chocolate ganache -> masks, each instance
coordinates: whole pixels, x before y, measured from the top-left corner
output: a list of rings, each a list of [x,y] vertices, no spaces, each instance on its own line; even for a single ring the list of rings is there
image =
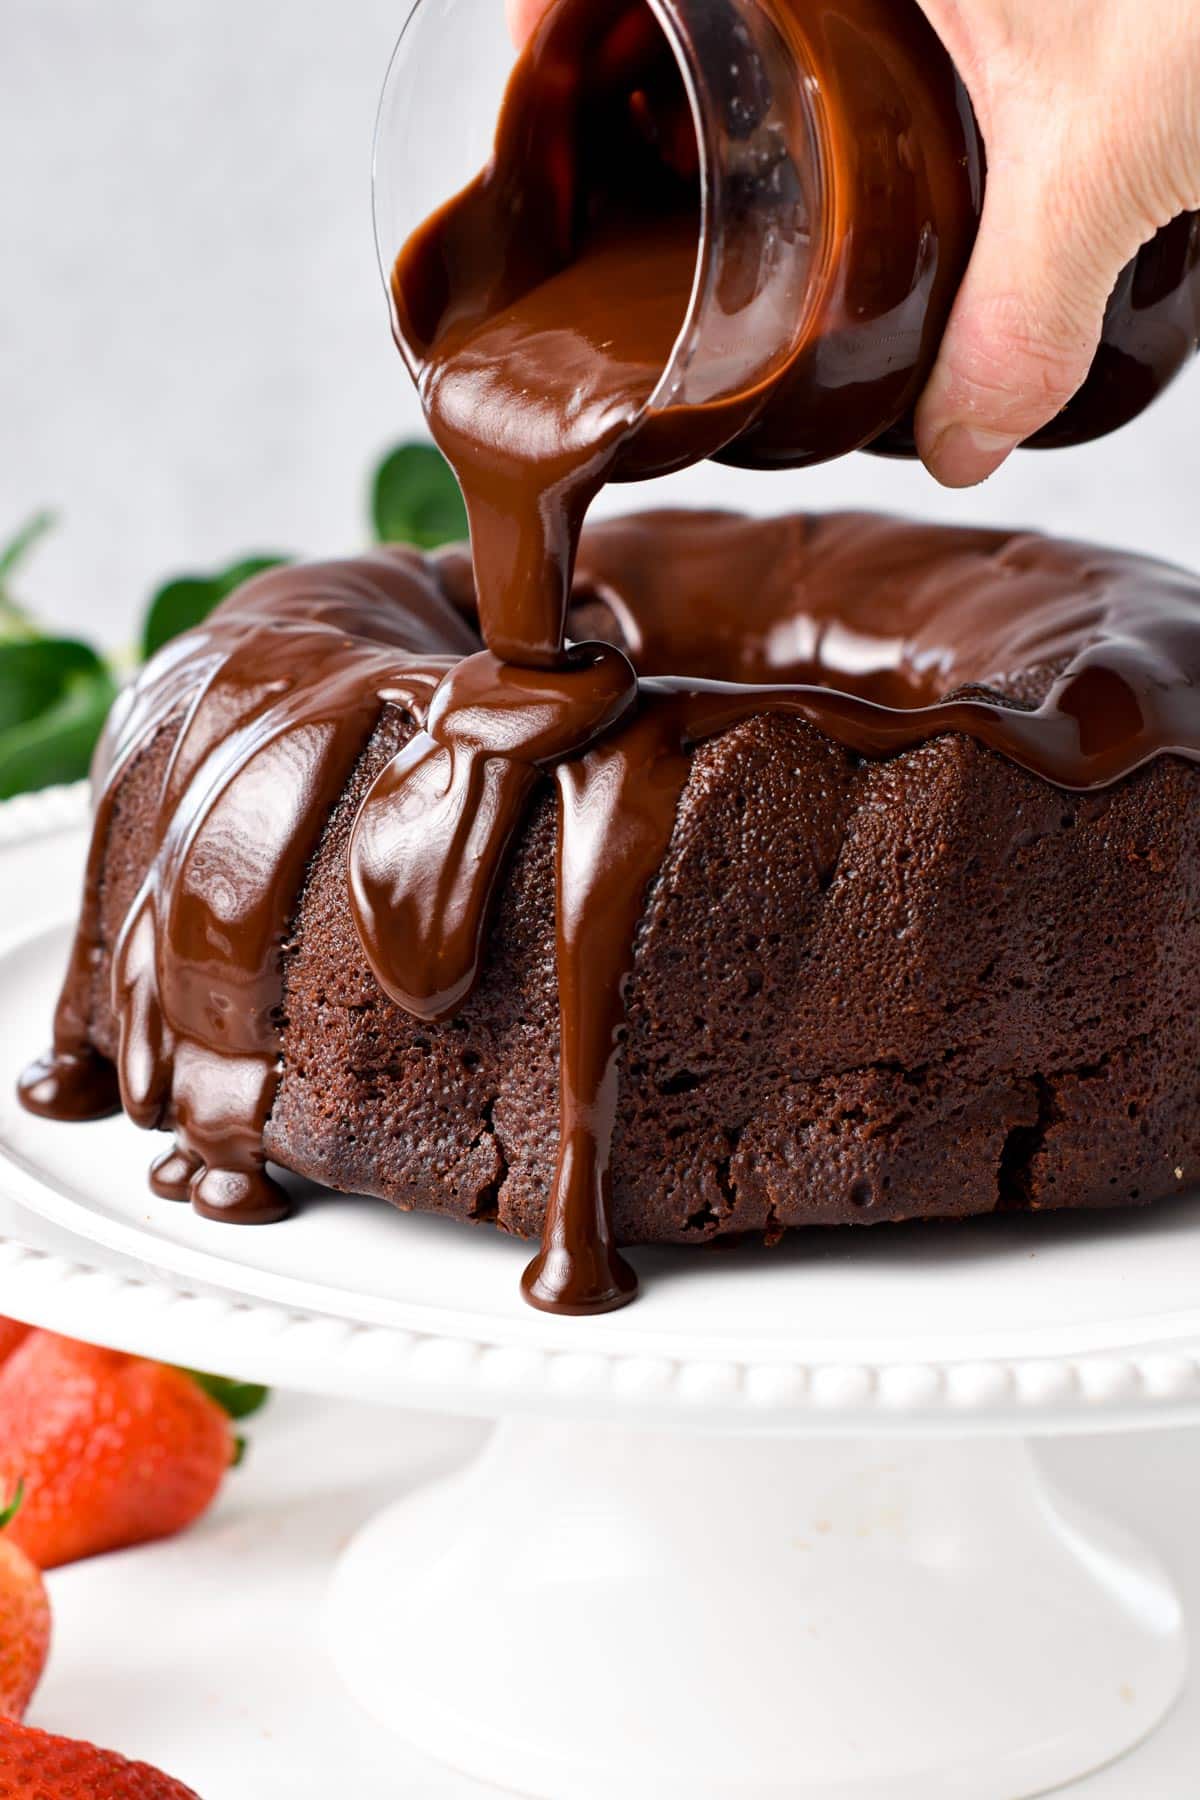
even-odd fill
[[[916,526],[860,515],[750,521],[733,515],[666,513],[598,525],[584,531],[569,624],[604,626],[617,643],[570,641],[558,668],[516,668],[481,647],[466,559],[460,551],[425,559],[403,550],[267,573],[227,600],[204,627],[161,651],[115,709],[96,767],[98,802],[84,908],[57,1016],[53,1053],[26,1073],[21,1094],[30,1109],[59,1118],[95,1117],[123,1106],[140,1125],[173,1128],[177,1144],[156,1165],[155,1188],[212,1216],[247,1223],[279,1217],[285,1198],[266,1171],[263,1138],[280,1075],[281,951],[321,832],[384,712],[397,709],[416,729],[367,790],[351,834],[347,875],[352,912],[372,969],[385,991],[420,1019],[441,1019],[470,1006],[492,899],[534,793],[555,782],[559,809],[556,886],[561,1096],[558,1163],[540,1252],[526,1275],[526,1296],[543,1309],[591,1313],[628,1300],[636,1283],[610,1232],[610,1154],[618,1094],[624,984],[634,966],[639,920],[668,847],[694,747],[756,714],[789,714],[863,757],[885,757],[944,733],[965,733],[1047,781],[1072,789],[1104,787],[1168,752],[1200,760],[1200,582],[1163,564],[1027,535]],[[111,948],[110,1006],[120,1027],[115,1070],[95,1049],[89,1024],[101,960],[102,857],[125,776],[160,734],[169,734],[148,872]],[[1030,705],[1013,696],[1031,677],[1042,698]]]
[[[1049,782],[1080,789],[1109,785],[1167,751],[1200,758],[1200,586],[1186,575],[1118,555],[1003,533],[935,530],[852,516],[756,523],[725,515],[660,514],[594,528],[580,540],[587,508],[603,482],[697,460],[738,436],[779,370],[706,404],[675,407],[659,391],[689,304],[702,211],[697,144],[677,64],[645,5],[559,7],[516,70],[489,169],[413,235],[392,276],[397,330],[435,435],[457,472],[471,518],[473,582],[461,551],[428,560],[406,551],[268,573],[229,599],[203,628],[161,652],[115,709],[97,765],[98,804],[82,919],[56,1020],[54,1051],[23,1079],[25,1105],[58,1118],[91,1118],[121,1105],[140,1126],[172,1128],[176,1145],[154,1165],[153,1187],[215,1218],[254,1224],[282,1216],[286,1197],[267,1172],[264,1140],[280,1084],[283,946],[328,821],[388,709],[400,711],[414,731],[366,791],[348,840],[349,909],[378,987],[416,1020],[445,1021],[470,1008],[503,875],[537,796],[552,783],[559,803],[555,890],[559,1047],[558,1160],[525,1296],[543,1310],[590,1314],[622,1305],[637,1287],[612,1233],[612,1160],[627,987],[646,901],[667,852],[696,747],[759,715],[791,715],[862,757],[886,757],[944,733],[964,733]],[[163,733],[172,734],[156,804],[148,869],[111,945],[103,941],[105,851],[126,775]],[[829,380],[839,411],[908,393],[886,360],[870,381]],[[114,1069],[93,1042],[94,984],[108,956],[118,1037]],[[963,136],[950,69],[934,113]],[[1022,704],[1012,679],[1034,669],[1048,674],[1033,704]],[[972,182],[969,132],[958,178]]]

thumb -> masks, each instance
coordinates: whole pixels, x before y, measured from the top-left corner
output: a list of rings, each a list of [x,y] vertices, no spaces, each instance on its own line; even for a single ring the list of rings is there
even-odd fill
[[[549,9],[550,0],[505,0],[506,19],[514,42],[520,48],[531,36],[542,15]]]
[[[916,411],[918,451],[931,473],[947,487],[965,487],[983,480],[999,467],[1017,445],[1052,419],[1083,383],[1098,346],[1106,302],[1122,265],[1136,247],[1136,238],[1124,256],[1114,245],[1115,233],[1094,230],[1095,221],[1075,198],[1075,183],[1046,173],[1045,163],[1024,160],[1007,166],[999,159],[991,164],[978,238],[933,371]]]

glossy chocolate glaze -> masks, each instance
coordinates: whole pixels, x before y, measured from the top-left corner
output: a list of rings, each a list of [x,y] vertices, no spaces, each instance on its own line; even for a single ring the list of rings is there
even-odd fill
[[[495,154],[477,178],[430,217],[402,248],[391,277],[397,339],[421,390],[432,429],[467,488],[489,640],[502,651],[499,598],[518,559],[526,602],[552,615],[563,599],[537,549],[562,546],[602,480],[641,478],[709,456],[750,467],[800,467],[864,447],[887,455],[914,456],[913,409],[929,375],[974,244],[985,196],[985,151],[968,96],[952,62],[915,0],[754,0],[761,30],[755,40],[737,3],[707,0],[704,30],[730,48],[702,98],[710,174],[702,202],[701,158],[683,79],[646,0],[559,0],[515,66],[498,120]],[[1184,213],[1157,232],[1120,273],[1106,309],[1098,353],[1080,392],[1029,444],[1048,449],[1089,441],[1129,423],[1169,384],[1200,347],[1200,214]],[[542,511],[518,504],[505,452],[518,437],[542,467]],[[783,261],[793,270],[787,306],[764,306]],[[683,35],[700,29],[681,2]],[[522,620],[527,661],[536,632]]]
[[[693,744],[758,711],[795,713],[861,753],[887,755],[939,730],[963,730],[1050,780],[1081,787],[1112,780],[1165,747],[1191,747],[1190,689],[1156,673],[1175,666],[1177,628],[1191,645],[1191,588],[1180,619],[1111,593],[1113,638],[1081,652],[1083,569],[1057,572],[1051,549],[983,554],[986,578],[962,556],[930,557],[927,535],[865,532],[876,549],[816,562],[802,549],[809,527],[657,523],[658,543],[635,523],[594,535],[612,564],[590,572],[613,596],[635,666],[587,644],[566,652],[565,622],[582,519],[601,484],[718,453],[735,462],[802,464],[855,447],[892,429],[897,450],[966,265],[982,201],[982,148],[962,85],[919,9],[878,0],[768,5],[796,83],[808,76],[822,130],[790,142],[736,13],[716,7],[709,23],[730,42],[730,90],[715,100],[754,194],[764,166],[794,200],[789,228],[812,255],[808,300],[780,345],[764,344],[757,379],[702,404],[679,405],[667,373],[685,322],[704,224],[698,149],[684,86],[665,37],[643,0],[564,0],[519,59],[502,107],[493,159],[477,179],[426,222],[399,254],[391,279],[397,338],[467,501],[485,654],[461,666],[439,694],[423,731],[365,801],[351,844],[352,893],[364,945],[384,990],[418,1016],[442,1017],[462,1003],[477,975],[488,905],[539,772],[555,769],[559,790],[560,1155],[542,1250],[525,1279],[535,1305],[585,1313],[621,1304],[634,1285],[609,1233],[609,1165],[625,982],[643,900],[666,849]],[[721,223],[737,253],[726,266],[725,316],[750,308],[773,252],[754,236],[752,200]],[[1067,666],[1036,714],[946,693],[959,686],[1060,658]],[[820,164],[819,174],[796,163],[800,145]]]
[[[29,1109],[58,1118],[95,1117],[120,1105],[143,1128],[172,1127],[177,1148],[155,1164],[153,1186],[168,1198],[189,1192],[197,1211],[254,1224],[284,1216],[286,1199],[266,1171],[261,1139],[277,1083],[280,942],[323,827],[386,701],[423,709],[454,658],[473,647],[472,635],[415,554],[382,552],[351,564],[312,565],[299,583],[288,570],[268,574],[241,591],[206,628],[164,648],[115,708],[96,763],[97,806],[80,922],[56,1018],[53,1056],[28,1071],[20,1092]],[[178,728],[158,802],[154,860],[114,947],[111,1005],[120,1024],[119,1085],[89,1043],[88,1022],[100,940],[100,885],[114,806],[130,762],[169,724]]]
[[[554,779],[559,795],[557,899],[561,1048],[560,1155],[542,1248],[525,1276],[526,1297],[547,1310],[591,1313],[623,1303],[636,1286],[609,1230],[610,1147],[618,1092],[623,1002],[646,897],[666,853],[694,745],[755,714],[791,713],[861,755],[886,756],[945,732],[965,732],[1045,779],[1073,789],[1105,786],[1164,753],[1200,760],[1200,581],[1136,557],[1019,534],[908,525],[860,514],[752,521],[731,514],[649,513],[584,531],[572,615],[617,641],[573,643],[559,669],[515,669],[480,647],[461,552],[426,560],[406,551],[268,573],[225,602],[207,626],[163,651],[117,708],[97,771],[99,797],[83,912],[56,1022],[55,1051],[26,1075],[24,1103],[51,1117],[89,1117],[117,1106],[117,1080],[90,1042],[104,854],[124,771],[161,729],[177,732],[162,784],[152,866],[119,934],[109,1001],[120,1023],[119,1098],[138,1124],[173,1128],[177,1146],[156,1164],[155,1189],[220,1218],[253,1223],[278,1216],[285,1202],[265,1169],[261,1139],[279,1075],[280,953],[323,827],[386,705],[404,709],[420,728],[369,789],[352,833],[347,874],[351,908],[372,967],[385,990],[416,1016],[442,1019],[467,1005],[480,967],[490,903],[535,790]]]
[[[678,406],[659,387],[688,306],[701,220],[698,156],[678,68],[642,0],[575,0],[555,11],[516,70],[489,168],[406,245],[392,279],[397,327],[435,435],[457,470],[470,513],[477,601],[458,552],[431,563],[405,552],[268,574],[228,601],[205,628],[163,651],[116,710],[99,766],[100,794],[81,925],[57,1017],[54,1050],[23,1081],[24,1103],[53,1117],[96,1117],[119,1101],[139,1125],[174,1129],[176,1146],[154,1164],[154,1190],[216,1217],[253,1224],[281,1216],[286,1201],[266,1170],[262,1139],[279,1081],[280,952],[323,829],[386,705],[403,709],[418,730],[367,791],[349,841],[347,896],[365,952],[382,989],[417,1018],[446,1019],[470,1003],[504,866],[537,788],[553,779],[560,800],[556,892],[560,1041],[559,1156],[541,1249],[523,1283],[531,1304],[560,1312],[603,1312],[632,1298],[637,1282],[612,1239],[610,1164],[627,982],[647,893],[666,854],[694,745],[758,714],[790,713],[859,754],[884,757],[944,732],[964,732],[1047,780],[1077,789],[1105,785],[1168,751],[1200,758],[1200,588],[1187,576],[1124,557],[1007,534],[937,530],[854,517],[755,523],[723,515],[651,515],[586,533],[575,594],[619,642],[569,642],[569,609],[584,513],[602,483],[724,451],[751,461],[802,461],[871,436],[911,401],[962,265],[978,194],[978,145],[948,63],[921,77],[936,48],[921,17],[868,0],[820,8],[842,138],[825,147],[854,206],[834,220],[840,255],[782,368],[766,345],[760,382],[706,404]],[[117,1079],[90,1042],[104,859],[123,774],[140,748],[174,730],[154,827],[155,857],[115,943],[109,1003],[120,1025]],[[924,249],[895,291],[871,247],[870,201],[879,243],[917,232]],[[765,105],[749,105],[742,72],[725,121],[753,162]],[[745,259],[725,271],[751,295],[764,247],[747,230]],[[797,233],[807,229],[800,169],[777,156],[767,173],[795,186]],[[922,105],[896,114],[891,47]],[[1014,677],[1045,674],[1034,708],[1013,702]],[[874,162],[854,134],[864,112],[879,122]],[[804,394],[806,450],[787,410]],[[880,353],[861,360],[865,316]]]

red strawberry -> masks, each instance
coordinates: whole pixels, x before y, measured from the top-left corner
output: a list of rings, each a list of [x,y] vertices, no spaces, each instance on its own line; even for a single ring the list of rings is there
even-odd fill
[[[199,1800],[194,1791],[143,1763],[135,1763],[91,1745],[57,1737],[5,1720],[0,1721],[0,1795],[5,1800]]]
[[[0,1316],[0,1366],[6,1361],[16,1349],[30,1334],[31,1328],[26,1324]]]
[[[176,1369],[35,1330],[0,1370],[0,1493],[25,1483],[25,1500],[8,1536],[43,1570],[106,1551],[174,1534],[192,1523],[210,1506],[235,1455],[235,1440],[227,1415],[191,1378]]]
[[[40,1679],[47,1660],[51,1631],[50,1606],[40,1571],[8,1536],[0,1536],[0,1716],[21,1720]],[[21,1490],[6,1513],[0,1516],[0,1531],[8,1527],[22,1504]]]

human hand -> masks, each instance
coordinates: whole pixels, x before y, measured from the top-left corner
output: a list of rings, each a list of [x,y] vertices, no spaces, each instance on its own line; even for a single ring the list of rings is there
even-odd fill
[[[931,474],[950,487],[970,486],[994,472],[1017,445],[1055,417],[1083,382],[1097,350],[1106,302],[1120,271],[1155,232],[1181,212],[1200,209],[1200,0],[920,0],[970,93],[988,154],[988,182],[978,240],[915,419],[918,449]],[[551,0],[505,0],[509,24],[518,43],[526,39]]]
[[[544,12],[548,11],[552,0],[505,0],[506,14],[510,30],[517,45],[523,45],[532,33],[538,21]]]
[[[1051,420],[1081,385],[1096,353],[1105,306],[1119,272],[1151,236],[1179,213],[1200,208],[1200,0],[920,0],[968,88],[987,150],[988,179],[978,240],[915,419],[918,448],[929,470],[949,487],[969,486],[993,473],[1017,445]]]

